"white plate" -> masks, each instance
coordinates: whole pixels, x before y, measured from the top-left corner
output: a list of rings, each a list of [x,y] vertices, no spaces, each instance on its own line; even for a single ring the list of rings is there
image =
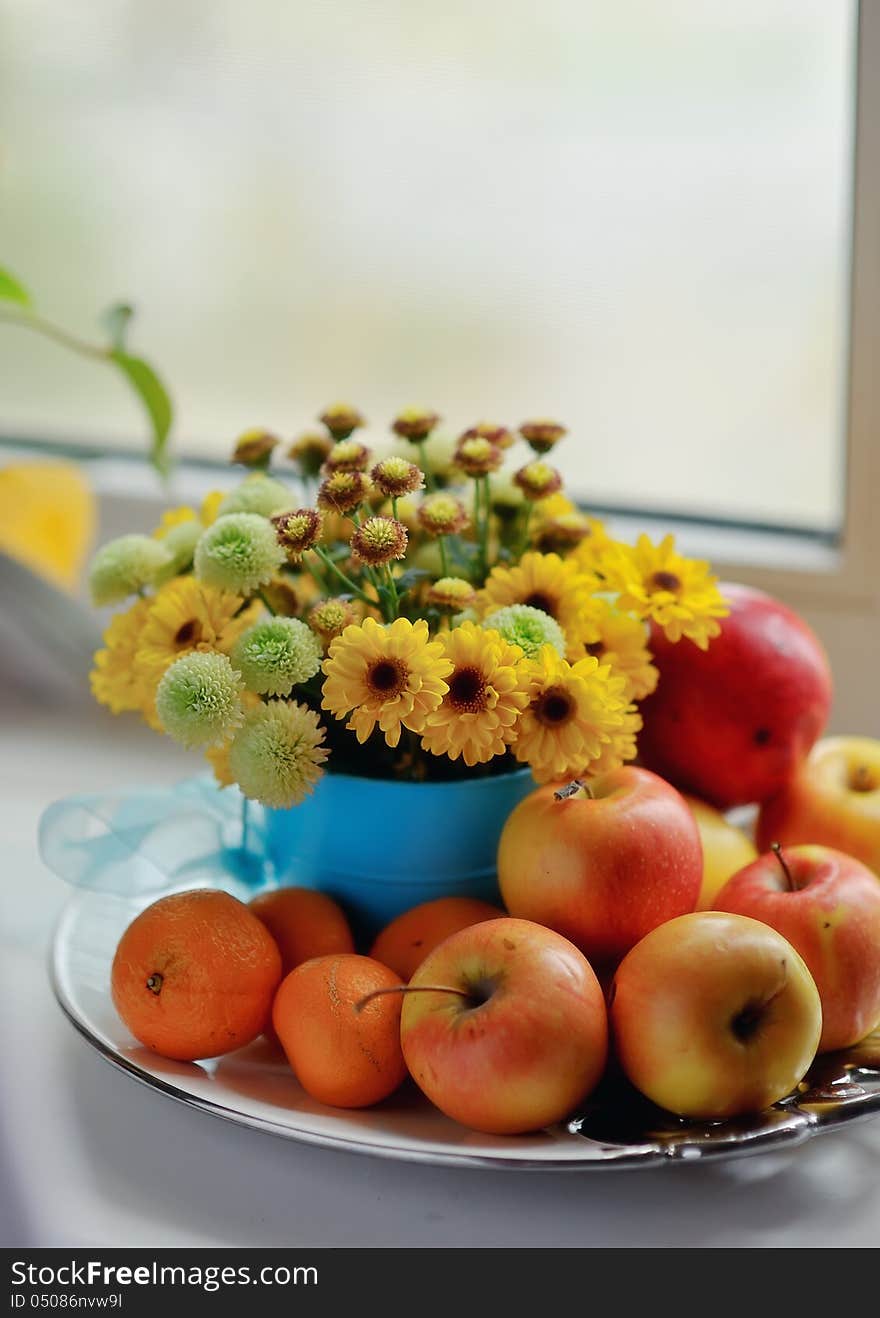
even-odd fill
[[[169,1097],[234,1122],[307,1143],[411,1161],[523,1170],[592,1170],[663,1165],[739,1156],[795,1145],[828,1128],[880,1111],[880,1062],[874,1043],[865,1056],[825,1063],[809,1091],[753,1119],[724,1123],[684,1123],[643,1105],[630,1110],[596,1102],[582,1120],[528,1136],[494,1137],[471,1132],[442,1116],[409,1084],[376,1108],[359,1111],[331,1109],[308,1098],[281,1056],[264,1039],[225,1057],[195,1064],[164,1059],[136,1044],[115,1013],[109,993],[110,969],[115,948],[124,929],[148,901],[83,892],[70,901],[55,933],[51,961],[53,987],[59,1003],[73,1024],[106,1060]],[[579,1123],[593,1138],[578,1132]]]

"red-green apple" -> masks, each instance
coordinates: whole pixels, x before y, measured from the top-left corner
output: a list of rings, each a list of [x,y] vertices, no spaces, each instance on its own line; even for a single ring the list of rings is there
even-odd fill
[[[730,877],[757,858],[758,852],[749,838],[741,829],[730,823],[720,811],[695,797],[685,796],[697,824],[701,840],[703,856],[703,871],[702,884],[696,909],[701,910],[711,909],[717,894]]]
[[[588,962],[570,942],[548,929],[524,920],[502,918],[469,927],[449,937],[425,959],[406,988],[401,1021],[401,1042],[406,1063],[416,1083],[441,1111],[467,1127],[496,1134],[513,1134],[540,1129],[566,1117],[593,1089],[603,1073],[607,1055],[607,1017],[602,991]]]
[[[785,938],[767,925],[745,916],[711,911],[682,916],[653,930],[629,953],[618,968],[610,992],[610,1014],[617,1055],[630,1082],[655,1104],[686,1117],[714,1120],[762,1110],[790,1093],[803,1077],[815,1056],[823,1023],[819,994],[804,960]]]
[[[513,811],[502,832],[498,856],[498,876],[504,904],[511,915],[545,924],[574,942],[598,970],[615,963],[649,931],[668,919],[694,910],[702,881],[702,853],[698,829],[690,809],[677,791],[651,772],[626,765],[589,781],[564,787],[544,786],[526,797]]]
[[[730,606],[729,616],[721,620],[721,633],[704,652],[686,639],[672,645],[658,628],[653,626],[650,644],[660,675],[657,691],[640,705],[645,725],[638,739],[641,761],[679,787],[723,809],[768,798],[785,784],[821,733],[827,721],[832,691],[830,670],[825,652],[812,630],[794,612],[770,596],[741,585],[724,585],[720,587]]]
[[[779,848],[775,852],[761,857],[732,878],[716,897],[715,909],[759,919],[782,934],[803,957],[816,983],[822,1004],[823,1024],[819,1052],[845,1048],[863,1039],[880,1021],[880,885],[872,871],[854,858],[826,847],[809,845]]]
[[[833,847],[859,859],[880,876],[880,741],[859,737],[834,737],[819,741],[782,789],[765,803],[760,814],[757,833],[759,845],[765,851],[774,840],[784,844],[814,843]]]

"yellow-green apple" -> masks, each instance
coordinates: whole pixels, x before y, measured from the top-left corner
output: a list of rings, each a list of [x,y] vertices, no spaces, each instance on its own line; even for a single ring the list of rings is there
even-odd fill
[[[406,988],[401,1021],[401,1042],[406,1063],[416,1083],[440,1110],[465,1126],[496,1134],[514,1134],[539,1129],[563,1119],[592,1091],[603,1073],[607,1055],[607,1016],[602,991],[588,962],[573,944],[551,930],[524,920],[501,918],[465,928],[449,937],[426,958]]]
[[[880,741],[861,737],[833,737],[818,742],[784,787],[762,806],[757,832],[759,846],[765,851],[774,840],[784,844],[815,843],[833,847],[859,859],[880,875]]]
[[[613,1036],[619,1061],[630,1082],[654,1103],[682,1116],[714,1120],[762,1110],[790,1093],[804,1076],[817,1051],[823,1021],[819,994],[806,964],[791,944],[770,926],[744,916],[712,911],[684,915],[653,930],[627,955],[616,972],[609,995]]]
[[[711,909],[717,894],[730,877],[757,858],[758,852],[749,838],[741,829],[730,823],[720,811],[695,797],[685,795],[685,799],[693,814],[699,831],[703,856],[702,884],[696,908],[700,910]]]
[[[744,586],[724,584],[721,588],[731,611],[720,623],[721,631],[704,652],[687,639],[672,645],[659,628],[653,626],[650,647],[661,676],[655,693],[640,705],[645,725],[638,739],[641,761],[679,787],[723,809],[766,799],[784,785],[821,733],[828,719],[832,690],[829,663],[820,642],[805,622],[783,604],[767,595]]]
[[[545,924],[572,941],[601,973],[616,962],[651,929],[669,919],[695,909],[702,878],[702,854],[698,829],[690,809],[677,791],[652,772],[627,765],[583,783],[578,781],[562,788],[547,785],[530,794],[514,809],[501,834],[498,856],[498,878],[505,906],[511,915]]]
[[[823,1024],[819,1052],[845,1048],[863,1039],[880,1021],[880,884],[871,870],[851,857],[827,847],[806,845],[783,849],[776,843],[774,852],[763,856],[734,876],[720,891],[714,908],[759,919],[782,934],[799,951],[814,979],[822,1002]]]

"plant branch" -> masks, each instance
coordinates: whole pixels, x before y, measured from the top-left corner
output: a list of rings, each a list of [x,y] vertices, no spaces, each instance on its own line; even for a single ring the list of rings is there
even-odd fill
[[[113,348],[93,344],[81,339],[35,313],[26,311],[19,314],[2,309],[0,313],[0,322],[31,329],[81,355],[97,360],[112,360]]]

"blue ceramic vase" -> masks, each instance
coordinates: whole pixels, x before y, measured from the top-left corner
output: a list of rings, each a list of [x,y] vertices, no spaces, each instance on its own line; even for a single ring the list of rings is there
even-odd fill
[[[363,931],[376,931],[402,912],[425,901],[445,896],[469,896],[497,902],[496,854],[501,831],[510,812],[536,786],[529,769],[489,777],[432,783],[419,783],[326,773],[303,804],[286,810],[265,810],[266,853],[280,885],[316,888],[341,901]]]

